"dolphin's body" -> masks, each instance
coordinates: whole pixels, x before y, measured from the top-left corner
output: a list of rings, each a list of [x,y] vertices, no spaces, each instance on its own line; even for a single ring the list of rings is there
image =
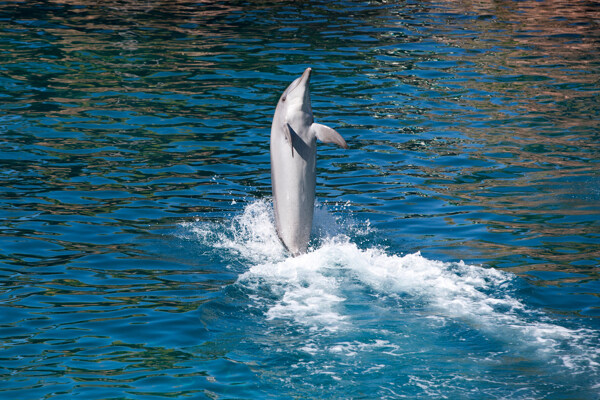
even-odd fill
[[[324,125],[314,123],[310,99],[309,87],[311,68],[307,68],[302,75],[291,83],[283,93],[278,102],[273,119],[270,145],[272,186],[275,218],[277,232],[284,245],[294,256],[306,252],[312,227],[316,179],[316,139],[326,142],[335,143],[344,148],[349,148],[338,132]]]

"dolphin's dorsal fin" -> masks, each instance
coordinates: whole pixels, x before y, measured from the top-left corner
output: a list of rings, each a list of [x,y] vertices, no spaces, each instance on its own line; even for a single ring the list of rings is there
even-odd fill
[[[283,127],[283,131],[285,135],[286,139],[289,143],[290,144],[292,157],[294,157],[294,151],[293,147],[292,134],[293,130],[289,125],[288,123],[285,123]]]
[[[316,138],[325,143],[334,143],[345,149],[348,149],[346,142],[338,132],[331,128],[327,126],[316,123],[311,124],[311,129],[315,134]]]

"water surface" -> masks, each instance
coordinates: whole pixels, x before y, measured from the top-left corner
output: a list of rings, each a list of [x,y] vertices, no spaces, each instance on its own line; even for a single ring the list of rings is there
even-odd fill
[[[600,399],[600,168],[600,7],[595,2],[317,2],[98,2],[66,1],[0,2],[0,397],[10,399],[329,398]],[[337,128],[351,147],[347,150],[319,144],[316,218],[309,254],[291,259],[278,241],[273,225],[269,155],[270,123],[279,94],[309,65],[314,71],[311,88],[316,121]]]

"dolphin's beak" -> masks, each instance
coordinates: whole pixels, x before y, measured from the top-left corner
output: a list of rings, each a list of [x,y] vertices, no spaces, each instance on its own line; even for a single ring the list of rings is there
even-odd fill
[[[282,96],[283,101],[285,101],[286,97],[295,90],[300,87],[304,88],[304,93],[308,93],[307,89],[309,85],[310,81],[310,77],[312,69],[309,66],[300,77],[295,80],[290,85],[286,90]]]
[[[310,77],[312,70],[313,69],[309,67],[308,66],[302,75],[301,83],[307,86],[310,80]]]

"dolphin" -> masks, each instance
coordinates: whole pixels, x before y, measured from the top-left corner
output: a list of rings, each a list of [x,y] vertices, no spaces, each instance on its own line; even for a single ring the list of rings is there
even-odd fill
[[[282,94],[277,104],[272,123],[270,142],[271,174],[274,212],[277,234],[284,245],[294,257],[307,251],[313,218],[316,180],[316,139],[326,143],[335,143],[347,150],[348,146],[340,134],[331,128],[314,122],[310,98],[309,85],[312,68],[307,68],[302,75],[293,81]]]

